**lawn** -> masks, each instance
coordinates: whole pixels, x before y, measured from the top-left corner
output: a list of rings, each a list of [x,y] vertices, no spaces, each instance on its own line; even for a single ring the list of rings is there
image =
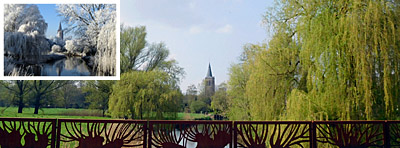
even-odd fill
[[[100,110],[82,109],[77,109],[71,108],[67,109],[63,108],[44,108],[40,109],[38,114],[33,114],[34,110],[34,108],[24,108],[22,113],[21,114],[17,113],[18,109],[17,107],[10,107],[6,108],[4,107],[0,107],[0,117],[13,117],[34,118],[63,118],[84,119],[114,119],[110,117],[102,117],[102,113]],[[207,116],[203,114],[187,113],[183,113],[179,112],[177,116],[177,120],[192,120],[205,117]]]
[[[21,114],[17,113],[18,109],[17,107],[11,107],[7,108],[3,107],[0,107],[0,117],[15,117],[36,118],[64,118],[85,119],[111,119],[108,117],[101,117],[101,111],[97,110],[81,109],[75,109],[69,108],[71,109],[59,108],[46,108],[40,109],[38,114],[33,114],[34,110],[34,108],[24,108],[22,113]]]

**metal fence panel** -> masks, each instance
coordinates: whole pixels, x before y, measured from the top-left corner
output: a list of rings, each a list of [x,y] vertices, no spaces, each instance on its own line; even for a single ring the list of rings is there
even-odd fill
[[[39,148],[45,148],[49,147],[53,148],[55,147],[56,123],[56,119],[47,119],[25,118],[0,118],[0,147],[5,148],[20,148],[24,147],[28,148],[32,147]]]
[[[146,147],[147,129],[147,121],[127,120],[92,120],[70,119],[59,119],[58,122],[57,147],[74,147],[85,148],[89,147],[98,148],[107,148],[130,147]]]
[[[367,148],[382,147],[386,148],[395,147],[400,147],[400,121],[188,121],[154,120],[147,121],[143,120],[97,120],[75,119],[50,119],[28,118],[0,118],[0,148],[53,148],[57,147],[92,148],[145,147],[181,148],[186,147],[208,148],[247,147],[259,148],[263,147],[277,147],[281,148],[292,147],[308,147],[312,148],[323,147],[338,147],[342,148],[353,147]]]

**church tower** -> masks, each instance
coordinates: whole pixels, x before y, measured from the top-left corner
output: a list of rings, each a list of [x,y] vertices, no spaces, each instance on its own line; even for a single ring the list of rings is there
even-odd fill
[[[59,26],[57,33],[57,38],[61,39],[62,41],[63,39],[63,32],[61,24],[61,23],[60,21]]]
[[[205,95],[208,97],[212,97],[210,96],[214,95],[215,91],[215,79],[212,75],[211,66],[209,62],[209,66],[208,69],[207,74],[204,81],[205,85]]]

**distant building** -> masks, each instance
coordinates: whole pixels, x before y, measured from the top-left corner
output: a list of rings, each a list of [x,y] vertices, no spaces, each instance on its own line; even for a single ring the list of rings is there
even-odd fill
[[[60,21],[59,26],[57,33],[57,36],[56,37],[62,40],[60,41],[63,41],[63,32],[61,24],[61,23]]]
[[[211,66],[209,62],[209,66],[208,69],[207,74],[204,81],[205,85],[205,96],[210,97],[214,95],[215,91],[215,79],[212,75]]]

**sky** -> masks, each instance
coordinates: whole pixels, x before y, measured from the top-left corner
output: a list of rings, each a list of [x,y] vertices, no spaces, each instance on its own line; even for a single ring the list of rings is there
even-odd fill
[[[62,17],[58,16],[58,14],[56,10],[56,5],[54,4],[37,4],[38,7],[40,12],[48,25],[48,27],[46,33],[46,37],[54,37],[56,36],[59,25],[62,19]]]
[[[185,93],[188,86],[193,84],[198,86],[206,76],[209,62],[211,64],[212,72],[215,79],[216,85],[228,81],[230,75],[228,75],[231,64],[237,63],[243,47],[247,43],[255,44],[264,42],[268,40],[269,35],[265,28],[262,24],[263,14],[274,4],[273,0],[173,0],[120,0],[120,13],[121,23],[128,26],[137,26],[141,25],[146,26],[148,43],[155,43],[164,42],[170,51],[169,59],[174,59],[179,62],[179,66],[183,67],[185,71],[185,75],[180,84],[181,90]],[[62,18],[57,16],[56,5],[52,4],[37,4],[42,15],[48,24],[48,28],[46,32],[46,37],[56,36],[59,23]]]
[[[146,40],[150,43],[164,42],[170,51],[169,59],[174,59],[178,61],[180,66],[184,68],[186,74],[180,85],[181,90],[185,93],[188,86],[193,84],[198,86],[206,76],[209,62],[211,64],[212,72],[215,79],[216,85],[228,81],[230,75],[228,75],[231,64],[237,63],[243,47],[246,43],[250,43],[255,44],[264,42],[268,40],[268,33],[262,23],[263,15],[269,7],[274,4],[273,0],[121,0],[121,8],[120,12],[121,18],[121,23],[128,26],[137,26],[141,25],[146,26],[147,36]]]

